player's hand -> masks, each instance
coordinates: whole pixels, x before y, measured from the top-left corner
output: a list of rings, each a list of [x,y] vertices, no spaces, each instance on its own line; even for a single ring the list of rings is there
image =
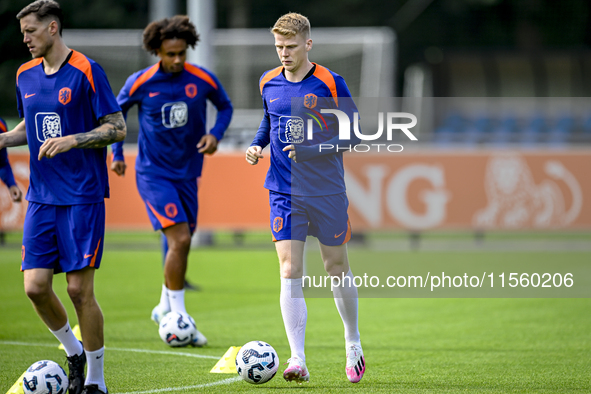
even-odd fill
[[[22,198],[22,193],[18,186],[14,185],[9,188],[10,195],[13,202],[21,202]]]
[[[209,154],[213,154],[217,149],[218,141],[216,137],[211,134],[205,134],[201,139],[197,145],[198,151],[200,153]]]
[[[264,157],[262,154],[262,148],[259,146],[250,146],[246,151],[246,160],[249,164],[253,165],[257,164],[259,159]]]
[[[126,168],[127,166],[124,161],[117,160],[112,162],[110,169],[114,172],[119,176],[124,176],[125,174]]]
[[[291,159],[293,159],[293,161],[297,163],[295,145],[292,144],[287,146],[283,149],[284,153],[285,151],[289,151],[288,157]]]
[[[70,150],[76,146],[76,141],[74,135],[64,137],[52,138],[47,139],[41,146],[39,150],[38,160],[40,160],[44,157],[51,158],[55,157],[57,154],[66,152]]]

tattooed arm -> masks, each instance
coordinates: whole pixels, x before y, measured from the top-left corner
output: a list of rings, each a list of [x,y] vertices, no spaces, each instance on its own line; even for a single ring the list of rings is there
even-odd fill
[[[75,134],[64,137],[54,138],[47,139],[40,148],[38,159],[40,160],[44,157],[51,158],[60,153],[66,152],[73,148],[101,148],[113,143],[124,140],[126,135],[126,126],[124,118],[121,112],[117,112],[105,116],[99,119],[100,126],[88,132]]]

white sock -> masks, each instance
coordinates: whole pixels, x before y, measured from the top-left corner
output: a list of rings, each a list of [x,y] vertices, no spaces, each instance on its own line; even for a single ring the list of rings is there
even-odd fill
[[[85,385],[96,384],[102,392],[107,393],[106,385],[104,379],[104,347],[103,347],[95,351],[90,351],[86,350],[87,364],[87,374],[86,378]]]
[[[168,289],[168,298],[170,305],[170,310],[174,312],[186,312],[185,304],[184,299],[185,291],[184,289],[178,290],[172,290]]]
[[[345,333],[345,339],[347,348],[352,344],[356,344],[360,345],[360,335],[358,327],[358,291],[354,284],[352,273],[350,269],[344,279],[341,275],[341,282],[339,287],[333,287],[333,293],[336,306],[344,325]],[[338,284],[338,281],[333,284]]]
[[[305,362],[305,354],[304,350],[305,340],[305,331],[307,319],[307,310],[302,288],[302,278],[295,279],[281,278],[280,305],[286,332],[291,350],[291,357],[297,356]]]
[[[50,330],[52,333],[60,342],[64,347],[68,357],[75,355],[80,355],[84,350],[79,340],[74,336],[68,321],[65,326],[58,330],[54,331]]]
[[[159,304],[162,309],[166,310],[170,310],[170,304],[169,300],[168,291],[169,291],[165,284],[163,284],[162,287],[160,302]]]

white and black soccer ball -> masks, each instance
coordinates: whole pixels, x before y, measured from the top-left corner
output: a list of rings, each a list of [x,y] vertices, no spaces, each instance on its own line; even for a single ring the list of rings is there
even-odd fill
[[[159,334],[162,340],[168,345],[172,347],[179,347],[186,346],[192,343],[197,336],[197,329],[193,318],[185,312],[170,312],[164,316],[160,322],[159,329]]]
[[[69,382],[67,375],[61,366],[50,360],[42,360],[33,364],[28,368],[23,377],[23,390],[25,394],[65,394],[68,388]]]
[[[237,355],[235,360],[237,372],[243,380],[249,383],[256,384],[262,384],[267,382],[273,378],[278,370],[279,366],[279,359],[277,354],[273,347],[267,343],[260,341],[252,341],[242,346]]]

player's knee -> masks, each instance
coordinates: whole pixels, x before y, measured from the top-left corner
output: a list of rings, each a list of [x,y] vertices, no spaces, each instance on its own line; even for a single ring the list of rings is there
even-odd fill
[[[292,271],[291,270],[291,266],[287,265],[281,265],[280,270],[280,276],[283,278],[290,278],[291,276]]]
[[[47,283],[37,282],[30,282],[25,284],[25,292],[27,296],[32,302],[37,303],[41,302],[49,298],[50,293],[52,290],[51,285]]]
[[[169,237],[169,248],[172,249],[179,251],[187,251],[190,249],[191,241],[191,236],[189,232],[185,233],[177,234],[174,238],[170,239]]]
[[[342,259],[332,259],[328,260],[324,260],[324,266],[327,273],[332,276],[340,276],[346,269],[348,272],[348,267],[346,263],[346,260]]]
[[[75,307],[76,308],[80,307],[84,305],[88,302],[93,299],[93,294],[86,288],[78,283],[74,284],[70,283],[72,284],[68,284],[67,291],[70,298]]]
[[[298,267],[297,264],[295,265],[290,262],[292,261],[282,261],[280,264],[280,274],[282,278],[291,278],[293,279],[302,277],[303,273],[303,271],[302,267]]]

